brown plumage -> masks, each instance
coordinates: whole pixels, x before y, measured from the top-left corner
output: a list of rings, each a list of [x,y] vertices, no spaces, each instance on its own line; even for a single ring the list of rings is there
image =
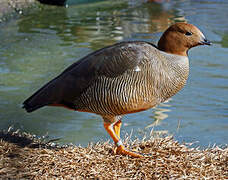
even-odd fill
[[[205,44],[210,45],[210,42],[206,40],[204,36],[198,28],[190,24],[184,23],[176,23],[167,29],[162,36],[158,43],[158,47],[150,43],[141,41],[123,42],[106,47],[90,54],[73,64],[64,71],[58,76],[45,85],[23,103],[25,109],[30,112],[47,105],[50,106],[62,106],[73,110],[94,113],[101,115],[104,120],[104,127],[117,145],[117,153],[130,155],[138,158],[142,155],[125,150],[120,140],[120,135],[121,119],[122,115],[142,111],[151,108],[172,96],[182,89],[188,77],[189,70],[189,66],[187,54],[188,50],[192,47]]]

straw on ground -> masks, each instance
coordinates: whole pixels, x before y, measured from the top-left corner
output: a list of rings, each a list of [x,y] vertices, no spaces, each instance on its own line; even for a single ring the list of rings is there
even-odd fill
[[[11,178],[40,179],[51,178],[62,178],[66,179],[71,178],[83,179],[87,178],[110,179],[118,179],[122,178],[131,179],[217,179],[228,179],[228,147],[222,148],[216,147],[200,150],[197,148],[190,148],[185,145],[179,143],[169,136],[161,138],[154,138],[144,141],[135,141],[131,143],[131,147],[136,151],[152,155],[150,157],[140,158],[134,158],[123,156],[115,155],[112,149],[113,145],[108,142],[87,145],[88,147],[69,146],[63,147],[51,146],[50,143],[45,146],[42,142],[38,142],[33,139],[33,136],[29,136],[32,140],[28,145],[20,146],[10,142],[8,142],[10,138],[4,138],[4,136],[0,136],[0,177],[4,179]]]

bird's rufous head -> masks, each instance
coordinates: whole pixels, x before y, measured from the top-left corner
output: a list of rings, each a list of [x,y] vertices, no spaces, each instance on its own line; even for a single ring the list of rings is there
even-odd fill
[[[175,24],[170,26],[163,34],[158,43],[158,49],[164,51],[168,53],[180,55],[185,56],[187,56],[187,53],[190,48],[200,45],[211,45],[210,41],[208,41],[200,30],[195,26],[191,24],[185,23],[177,23]]]

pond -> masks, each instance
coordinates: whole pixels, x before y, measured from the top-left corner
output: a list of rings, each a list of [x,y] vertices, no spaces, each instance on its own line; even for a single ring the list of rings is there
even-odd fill
[[[135,40],[149,41],[156,44],[163,31],[172,23],[182,21],[192,23],[201,29],[209,40],[213,42],[213,46],[198,47],[190,50],[189,54],[190,64],[190,74],[187,84],[182,91],[164,103],[153,109],[125,116],[123,120],[121,135],[123,137],[127,134],[132,134],[132,138],[142,138],[145,134],[149,135],[151,131],[155,133],[166,133],[174,135],[176,140],[188,142],[195,142],[197,146],[206,147],[215,144],[227,144],[228,140],[228,33],[228,2],[219,0],[200,0],[196,1],[182,0],[163,1],[163,3],[146,3],[142,1],[108,1],[83,2],[71,5],[67,8],[63,7],[46,6],[36,9],[0,25],[0,129],[6,129],[11,125],[24,131],[41,136],[47,134],[52,138],[61,137],[60,143],[69,143],[85,145],[90,142],[105,141],[110,138],[103,127],[102,119],[94,114],[70,111],[62,108],[54,107],[46,107],[29,114],[21,108],[23,101],[44,84],[59,74],[67,67],[89,53],[106,46],[120,41]]]

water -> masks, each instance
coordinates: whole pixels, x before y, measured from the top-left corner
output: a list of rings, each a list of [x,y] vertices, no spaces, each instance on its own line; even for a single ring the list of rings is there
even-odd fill
[[[179,21],[186,21],[199,27],[214,45],[210,47],[198,47],[190,50],[189,55],[191,68],[188,83],[184,89],[167,102],[153,109],[138,113],[125,116],[123,120],[122,136],[133,131],[133,138],[137,137],[141,138],[145,133],[149,133],[152,129],[156,132],[167,132],[174,135],[177,140],[191,142],[197,141],[196,145],[206,147],[211,144],[228,144],[228,100],[227,96],[228,84],[228,24],[227,20],[228,14],[228,1],[209,0],[187,1],[179,0],[161,3],[144,3],[137,1],[131,0],[127,1],[100,1],[70,5],[69,8],[47,6],[40,9],[36,9],[6,23],[0,25],[0,129],[7,129],[10,125],[40,136],[48,133],[51,138],[62,137],[60,142],[86,145],[89,141],[103,141],[110,139],[103,127],[102,119],[94,114],[75,112],[60,108],[46,107],[29,114],[21,108],[21,103],[42,85],[56,76],[65,68],[82,57],[95,50],[119,41],[130,40],[145,40],[156,44],[162,32],[172,23]]]

